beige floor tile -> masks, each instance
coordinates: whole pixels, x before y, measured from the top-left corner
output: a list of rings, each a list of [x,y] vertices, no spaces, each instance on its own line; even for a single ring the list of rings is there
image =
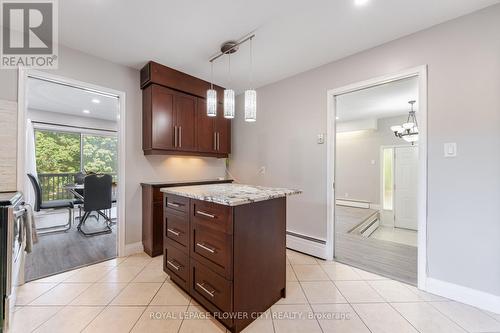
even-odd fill
[[[399,282],[390,280],[384,280],[380,281],[367,281],[386,301],[391,302],[414,302],[423,301],[418,295],[413,292],[403,284]]]
[[[352,267],[353,270],[364,280],[389,280],[386,277],[373,273],[360,269]]]
[[[90,306],[95,306],[100,305],[104,306],[109,304],[125,287],[127,283],[95,283],[86,290],[75,299],[72,301],[71,305]]]
[[[145,253],[141,253],[139,254],[131,255],[121,262],[119,266],[138,266],[143,267],[147,265],[152,262],[152,258],[148,255]]]
[[[101,262],[97,264],[95,264],[95,266],[99,266],[114,267],[118,266],[121,263],[127,258],[125,257],[119,257],[112,259]]]
[[[330,280],[328,276],[325,272],[320,265],[292,265],[294,271],[298,280],[301,281],[323,281]]]
[[[16,305],[27,305],[35,299],[54,287],[58,283],[27,283],[23,285],[16,288]]]
[[[474,307],[456,302],[433,302],[432,305],[449,318],[466,330],[470,332],[500,332],[500,322],[499,322],[492,318],[482,311]]]
[[[359,303],[380,302],[384,302],[384,300],[367,282],[363,281],[336,281],[335,284],[344,297],[351,303]]]
[[[172,283],[165,282],[161,287],[149,305],[189,305],[190,301],[190,297],[181,289],[177,286]]]
[[[372,304],[354,304],[353,307],[364,322],[369,328],[372,333],[390,333],[394,332],[401,333],[418,333],[415,329],[406,319],[387,303],[374,303]]]
[[[293,333],[306,332],[311,333],[322,332],[318,322],[315,318],[312,310],[309,305],[305,304],[303,305],[274,305],[271,309],[273,322],[276,333]]]
[[[68,306],[64,308],[35,330],[36,333],[74,333],[81,332],[103,309],[103,307],[79,307]]]
[[[282,298],[275,304],[306,304],[308,303],[304,293],[301,287],[299,282],[287,282],[286,285],[286,298]]]
[[[81,269],[77,273],[70,276],[63,281],[66,283],[91,283],[95,282],[99,280],[112,270],[114,268],[107,266],[96,266],[92,265]]]
[[[149,332],[153,333],[156,332],[171,333],[178,332],[182,322],[184,314],[188,307],[186,306],[149,306],[144,312],[141,317],[137,322],[131,332],[138,333]]]
[[[286,281],[298,281],[296,276],[293,270],[291,265],[287,264],[286,267]]]
[[[32,305],[67,305],[92,285],[89,283],[61,283],[56,286],[45,293],[29,304]]]
[[[291,265],[298,264],[317,264],[317,261],[312,257],[295,251],[289,250],[287,250],[287,257]]]
[[[274,333],[274,328],[273,324],[270,310],[268,310],[258,318],[255,320],[241,332],[245,333]]]
[[[119,265],[118,267],[114,268],[107,274],[98,281],[103,282],[115,282],[120,283],[118,282],[126,283],[131,281],[142,271],[143,267],[139,266],[123,266]]]
[[[74,270],[69,271],[62,273],[53,275],[40,279],[29,282],[31,283],[57,283],[62,282],[71,276],[79,272],[80,270],[81,269],[76,269]]]
[[[335,281],[342,280],[362,280],[362,278],[356,273],[352,267],[339,263],[334,263],[336,264],[328,265],[323,265],[323,269],[327,274],[329,278]]]
[[[423,291],[413,286],[407,284],[403,284],[423,300],[428,302],[439,301],[449,301],[449,299],[436,295]]]
[[[102,311],[83,331],[89,333],[118,333],[129,332],[145,310],[145,307],[129,307],[109,306]]]
[[[167,278],[167,274],[163,271],[163,267],[157,267],[156,265],[152,266],[151,264],[147,266],[131,281],[134,282],[151,282],[149,283],[156,282],[163,283],[166,279]]]
[[[22,333],[31,332],[46,321],[53,316],[62,309],[62,307],[52,306],[45,307],[31,306],[26,306],[13,313],[13,315],[11,319],[9,333]]]
[[[148,305],[151,301],[161,286],[161,283],[130,283],[121,291],[119,295],[115,297],[111,303],[113,305],[121,305],[134,306]]]
[[[320,265],[333,265],[337,263],[335,260],[327,260],[316,258],[315,257],[316,262]]]
[[[441,313],[430,304],[422,302],[416,303],[392,303],[392,306],[400,313],[421,333],[464,333],[465,331]]]
[[[312,306],[313,310],[324,333],[371,333],[349,304],[317,304]]]
[[[210,316],[203,308],[196,306],[189,306],[187,316],[182,323],[179,333],[201,333],[199,332],[208,333],[216,333],[227,332],[223,325]]]
[[[302,288],[310,304],[319,303],[347,303],[346,299],[340,293],[332,281],[313,281],[309,282],[301,282]]]

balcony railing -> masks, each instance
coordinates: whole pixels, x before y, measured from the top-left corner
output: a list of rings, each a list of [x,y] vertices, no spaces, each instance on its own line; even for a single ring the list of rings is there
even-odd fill
[[[70,184],[75,182],[74,178],[77,173],[39,173],[38,178],[42,191],[42,201],[48,201],[66,199],[72,199],[74,196],[63,187],[67,184]],[[117,175],[112,173],[113,181],[116,183]]]

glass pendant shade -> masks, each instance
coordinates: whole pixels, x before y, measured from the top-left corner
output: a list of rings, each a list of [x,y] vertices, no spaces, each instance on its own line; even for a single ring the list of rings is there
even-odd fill
[[[234,118],[235,114],[235,95],[234,90],[230,89],[226,89],[225,91],[224,89],[224,117],[228,119],[230,119]]]
[[[396,132],[400,132],[404,129],[401,126],[397,125],[393,126],[390,127],[391,131]]]
[[[406,122],[408,123],[405,123],[401,126],[405,129],[409,129],[413,128],[415,124],[411,122]]]
[[[213,89],[209,89],[208,91],[207,89],[207,98],[206,102],[207,110],[207,116],[211,117],[215,117],[217,114],[217,91]]]
[[[245,121],[250,122],[255,122],[256,120],[257,97],[256,91],[254,90],[246,90],[245,93]]]

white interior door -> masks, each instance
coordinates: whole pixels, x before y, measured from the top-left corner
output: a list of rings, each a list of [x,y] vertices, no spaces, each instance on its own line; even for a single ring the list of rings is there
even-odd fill
[[[395,156],[394,185],[395,189],[394,194],[394,203],[395,227],[416,230],[418,229],[417,216],[418,168],[418,148],[415,146],[410,146],[408,147],[399,147],[395,148]]]

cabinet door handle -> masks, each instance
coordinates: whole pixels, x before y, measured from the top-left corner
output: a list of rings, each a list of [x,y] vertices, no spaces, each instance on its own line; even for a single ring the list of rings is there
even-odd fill
[[[197,282],[196,285],[212,298],[215,296],[215,291],[213,288],[212,291],[208,290],[205,286],[205,283],[200,284],[200,283]]]
[[[168,260],[167,261],[167,265],[171,266],[173,268],[178,271],[181,267],[180,265],[176,265],[172,262]]]
[[[220,148],[220,132],[218,132],[218,136],[217,143],[218,144],[217,149],[219,152]]]
[[[177,147],[177,137],[178,139],[177,132],[177,126],[174,126],[174,147]]]
[[[217,148],[217,132],[214,132],[213,143],[213,148],[216,152]]]
[[[196,245],[201,248],[213,254],[215,253],[215,249],[207,246],[203,244],[199,243],[196,244]]]
[[[180,232],[178,232],[172,229],[168,228],[167,227],[167,231],[171,233],[176,236],[179,236],[180,234]]]
[[[178,128],[178,134],[179,140],[178,138],[179,142],[179,147],[182,147],[182,128],[180,125]]]
[[[197,214],[207,217],[214,219],[216,218],[216,216],[212,214],[207,213],[199,210],[197,210],[196,213]]]
[[[174,207],[176,207],[177,208],[181,206],[181,204],[175,203],[173,203],[167,202],[167,206]]]

